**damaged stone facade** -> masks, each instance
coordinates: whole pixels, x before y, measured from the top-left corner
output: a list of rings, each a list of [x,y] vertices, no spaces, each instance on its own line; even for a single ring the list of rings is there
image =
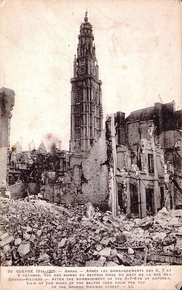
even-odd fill
[[[51,149],[48,153],[43,143],[36,149],[33,142],[29,143],[30,151],[23,151],[19,141],[14,145],[8,155],[11,111],[14,103],[14,92],[3,88],[0,92],[1,134],[0,145],[3,155],[0,171],[0,181],[6,179],[8,171],[9,186],[4,195],[0,196],[2,211],[2,220],[0,228],[0,234],[1,262],[2,266],[34,266],[93,267],[173,265],[182,265],[182,190],[181,169],[182,147],[181,135],[182,123],[182,111],[174,110],[174,103],[164,104],[157,103],[152,107],[132,112],[127,118],[123,112],[118,112],[107,117],[104,130],[102,127],[101,82],[98,79],[98,66],[95,57],[95,47],[93,43],[92,26],[88,22],[87,13],[80,30],[78,49],[78,56],[74,63],[74,77],[71,81],[72,87],[70,151],[61,150],[60,141],[56,144],[52,144]],[[4,198],[9,190],[9,199]]]
[[[107,148],[110,177],[110,198],[113,210],[116,215],[121,211],[131,215],[143,217],[150,215],[156,214],[158,210],[164,206],[169,209],[178,207],[182,205],[181,194],[181,160],[182,148],[181,143],[182,111],[174,111],[174,102],[167,104],[161,104],[157,103],[152,107],[132,112],[126,119],[125,114],[121,112],[108,116],[106,123],[106,130]]]
[[[11,185],[20,179],[25,185],[26,191],[30,194],[37,194],[40,192],[46,200],[53,202],[67,204],[92,202],[93,204],[98,205],[107,203],[108,189],[108,173],[105,134],[102,127],[103,119],[101,96],[101,86],[102,82],[99,79],[99,69],[95,52],[94,37],[92,33],[92,26],[88,21],[87,13],[86,12],[84,20],[80,27],[80,33],[78,37],[77,58],[75,55],[74,66],[74,76],[71,80],[71,126],[70,147],[70,151],[60,151],[56,148],[56,152],[47,153],[40,151],[40,145],[38,150],[34,150],[30,152],[22,152],[20,155],[13,151],[10,158],[11,172]],[[29,180],[24,180],[23,174],[30,177]],[[28,153],[30,155],[26,161],[24,160]],[[49,160],[52,160],[52,167]],[[13,159],[17,160],[13,163]]]
[[[3,87],[3,88],[0,89],[0,165],[0,187],[6,184],[8,173],[8,166],[7,168],[8,160],[9,147],[10,139],[10,120],[12,116],[11,112],[14,106],[15,94],[13,90],[9,89]]]
[[[83,204],[89,201],[94,204],[97,205],[105,204],[108,193],[108,168],[106,163],[107,159],[106,149],[105,134],[103,130],[100,140],[94,143],[89,153],[85,154],[77,154],[55,148],[55,151],[43,153],[38,150],[28,151],[20,151],[16,152],[16,148],[10,155],[10,159],[9,164],[10,168],[9,181],[9,189],[11,190],[13,199],[17,199],[27,195],[36,195],[40,192],[45,200],[55,203],[70,204],[78,203]]]
[[[44,198],[54,203],[57,194],[54,194],[59,184],[65,177],[69,169],[68,167],[69,163],[68,151],[61,150],[53,146],[52,150],[49,152],[42,150],[43,147],[42,142],[38,149],[34,149],[30,151],[22,151],[21,145],[17,142],[12,148],[12,150],[9,155],[9,188],[12,193],[12,197],[15,199],[20,198],[27,195],[36,195],[41,192],[44,193]]]
[[[107,157],[106,150],[105,134],[102,132],[101,136],[97,142],[93,145],[88,155],[83,158],[80,166],[81,178],[80,180],[81,190],[78,194],[77,198],[77,202],[81,203],[85,203],[89,201],[96,205],[99,205],[105,202],[108,194],[108,168],[106,164]],[[75,178],[75,176],[72,177]]]
[[[99,79],[99,69],[95,52],[94,37],[92,33],[92,26],[88,21],[87,12],[81,25],[77,50],[74,62],[74,75],[71,81],[71,121],[70,150],[66,151],[54,147],[50,152],[46,152],[42,142],[38,149],[25,152],[18,152],[16,148],[21,148],[17,144],[10,154],[10,184],[13,197],[19,198],[26,194],[31,195],[41,194],[43,198],[51,202],[61,204],[83,204],[90,202],[95,205],[111,210],[114,216],[122,213],[142,218],[148,215],[154,215],[164,206],[168,209],[182,207],[181,163],[182,153],[181,135],[182,123],[182,111],[175,111],[173,102],[167,104],[155,103],[153,107],[146,108],[132,112],[126,119],[124,112],[119,112],[107,117],[104,130],[102,125],[103,115],[102,111],[101,88],[102,83]],[[15,183],[21,188],[19,191]]]
[[[109,208],[115,216],[122,212],[129,215],[138,216],[142,218],[148,215],[154,215],[164,206],[168,209],[176,208],[180,207],[182,203],[181,198],[181,134],[180,130],[181,122],[179,111],[175,111],[173,103],[161,105],[161,108],[168,108],[173,112],[171,126],[166,127],[166,122],[160,131],[158,127],[161,122],[160,118],[165,118],[161,113],[156,124],[155,104],[153,108],[147,108],[140,111],[134,111],[126,119],[124,113],[119,112],[107,117],[105,129],[98,140],[94,142],[90,150],[82,153],[76,153],[57,149],[48,153],[36,151],[29,152],[12,152],[10,162],[10,169],[12,174],[14,164],[14,172],[19,173],[19,179],[22,180],[23,172],[31,178],[26,185],[30,194],[37,194],[41,192],[45,199],[52,202],[60,204],[83,204],[90,202],[97,206]],[[16,163],[13,162],[15,154],[17,157]],[[172,126],[176,117],[176,126]]]

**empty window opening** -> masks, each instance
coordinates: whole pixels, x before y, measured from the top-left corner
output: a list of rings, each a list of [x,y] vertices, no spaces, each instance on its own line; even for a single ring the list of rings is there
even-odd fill
[[[154,161],[153,154],[148,154],[148,167],[149,173],[154,173]]]

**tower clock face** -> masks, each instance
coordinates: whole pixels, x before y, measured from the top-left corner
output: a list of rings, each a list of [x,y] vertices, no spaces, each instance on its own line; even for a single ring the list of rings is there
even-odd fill
[[[78,70],[79,75],[80,74],[84,74],[85,72],[85,66],[83,65],[79,67]]]

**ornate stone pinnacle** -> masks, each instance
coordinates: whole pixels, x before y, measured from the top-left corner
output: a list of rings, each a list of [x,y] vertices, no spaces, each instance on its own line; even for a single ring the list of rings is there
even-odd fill
[[[84,20],[86,22],[88,22],[88,12],[86,10]]]

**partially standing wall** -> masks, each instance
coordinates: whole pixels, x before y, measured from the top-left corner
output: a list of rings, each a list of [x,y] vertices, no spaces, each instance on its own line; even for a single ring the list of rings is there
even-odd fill
[[[94,143],[89,152],[87,152],[81,156],[75,153],[71,154],[70,159],[70,164],[71,174],[70,178],[71,186],[65,181],[65,189],[61,198],[61,203],[65,203],[68,204],[72,202],[76,202],[80,204],[84,204],[90,202],[96,205],[100,205],[106,201],[108,193],[108,167],[106,163],[107,159],[107,150],[105,136],[105,132],[103,131],[99,139]]]
[[[13,90],[9,89],[3,87],[3,88],[0,89],[0,187],[4,185],[8,179],[7,177],[8,173],[8,168],[7,166],[8,162],[8,154],[10,139],[10,120],[12,116],[11,112],[13,108],[14,104],[15,94]]]

